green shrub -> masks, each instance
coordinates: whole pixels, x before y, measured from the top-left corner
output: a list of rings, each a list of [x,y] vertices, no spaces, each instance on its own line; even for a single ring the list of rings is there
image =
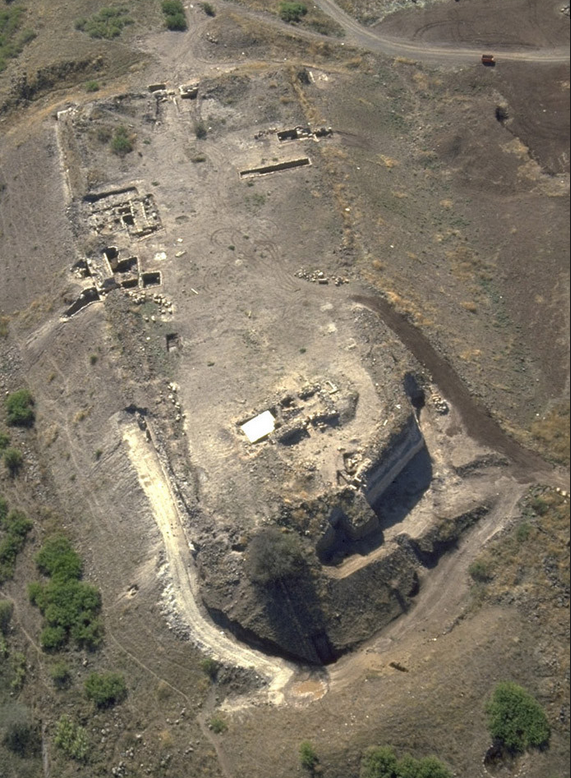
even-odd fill
[[[168,29],[172,31],[186,31],[188,26],[183,4],[178,0],[163,0],[162,5],[162,10],[165,17],[165,22]]]
[[[14,607],[12,602],[5,600],[0,600],[0,632],[2,635],[6,635],[9,629],[11,621],[13,614]]]
[[[85,83],[85,89],[87,93],[94,93],[99,91],[100,87],[99,83],[96,81],[92,80]]]
[[[497,686],[486,708],[489,730],[493,738],[514,753],[522,753],[528,749],[545,747],[549,742],[551,733],[550,726],[544,711],[538,702],[522,687],[510,682],[504,682]]]
[[[387,747],[376,747],[368,750],[363,757],[361,768],[360,778],[452,778],[452,774],[445,765],[436,758],[431,756],[423,759],[417,759],[405,754],[401,759],[397,759],[394,749]]]
[[[279,14],[282,20],[289,23],[300,22],[304,16],[306,16],[308,12],[307,6],[302,3],[296,2],[281,2],[279,9]]]
[[[210,721],[210,729],[216,734],[223,734],[228,731],[228,726],[226,722],[222,718],[218,717],[213,717]]]
[[[55,745],[59,748],[69,757],[77,761],[81,762],[85,761],[89,753],[90,747],[88,737],[86,731],[81,726],[77,724],[67,715],[63,715],[59,720],[56,726],[56,731],[54,739]]]
[[[299,752],[300,754],[300,763],[303,768],[310,771],[314,771],[319,762],[318,758],[312,743],[308,741],[304,741],[300,746]]]
[[[201,668],[204,673],[213,681],[217,678],[219,671],[219,665],[217,661],[211,658],[206,658],[201,663]]]
[[[13,655],[11,663],[14,677],[11,683],[12,689],[19,691],[23,688],[27,674],[27,663],[26,656],[22,653],[18,652]]]
[[[0,452],[1,452],[5,451],[8,447],[10,443],[10,436],[6,433],[0,431]]]
[[[194,131],[197,139],[205,139],[208,134],[208,130],[204,121],[200,120],[200,121],[196,122],[194,127]]]
[[[106,708],[121,702],[127,697],[127,689],[124,677],[116,673],[102,673],[104,674],[92,673],[85,683],[86,696],[99,708]]]
[[[10,394],[6,401],[7,419],[8,426],[28,427],[32,427],[35,421],[34,402],[33,395],[26,389]]]
[[[33,526],[32,522],[22,513],[18,511],[8,511],[7,503],[3,500],[0,500],[0,527],[3,531],[3,535],[0,541],[0,582],[3,582],[13,577],[17,557],[24,547],[27,537]]]
[[[201,6],[203,10],[206,14],[207,15],[211,17],[215,17],[216,15],[216,10],[211,3],[207,2],[202,2]]]
[[[469,573],[473,580],[480,583],[486,583],[490,581],[492,577],[489,566],[484,561],[477,560],[471,565],[469,569]]]
[[[16,477],[20,471],[24,463],[24,459],[21,451],[11,447],[6,449],[3,455],[4,464],[12,477]]]
[[[111,142],[111,148],[114,154],[121,156],[125,156],[133,151],[134,147],[132,139],[126,127],[121,126],[116,129]]]
[[[526,542],[529,538],[531,533],[531,525],[527,523],[523,523],[518,527],[516,535],[518,542],[522,543]]]
[[[61,661],[53,665],[50,669],[50,676],[56,689],[60,690],[67,689],[71,683],[71,672],[68,666],[65,662]]]
[[[5,517],[0,519],[0,525],[8,534],[21,539],[25,539],[33,527],[33,523],[20,511],[16,510],[12,510]]]
[[[420,760],[416,774],[410,774],[412,778],[453,778],[452,774],[444,764],[434,757],[427,757],[421,760]],[[400,761],[397,770],[397,774],[398,778],[408,778],[407,774],[400,771],[402,770]]]
[[[99,13],[87,18],[81,18],[76,21],[76,29],[86,33],[92,38],[97,39],[105,39],[110,40],[119,37],[122,33],[125,27],[134,24],[133,20],[128,16],[128,12],[126,8],[116,7],[105,7]]]
[[[40,644],[43,650],[47,652],[54,652],[64,647],[68,639],[67,631],[62,626],[47,626],[42,631],[40,638]]]
[[[544,497],[538,496],[533,499],[531,503],[532,509],[540,516],[544,516],[549,510],[550,504]]]

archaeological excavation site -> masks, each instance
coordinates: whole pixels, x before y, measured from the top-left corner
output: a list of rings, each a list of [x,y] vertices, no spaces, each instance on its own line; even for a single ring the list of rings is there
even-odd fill
[[[120,428],[145,424],[140,446],[152,448],[179,506],[184,531],[192,548],[201,601],[213,623],[250,646],[310,667],[329,666],[411,608],[421,589],[421,578],[498,502],[494,484],[477,487],[462,475],[488,463],[486,448],[446,442],[455,414],[399,339],[355,295],[361,288],[344,261],[338,238],[307,233],[293,257],[278,250],[279,233],[289,226],[269,223],[265,201],[271,197],[274,215],[289,201],[303,203],[324,187],[323,142],[328,151],[340,147],[333,128],[262,129],[247,136],[241,123],[242,110],[231,110],[215,95],[237,87],[243,106],[252,87],[223,77],[195,86],[189,102],[186,86],[163,84],[58,113],[56,128],[70,201],[69,212],[80,258],[68,269],[79,294],[60,319],[70,328],[81,328],[88,304],[108,305],[110,322],[128,308],[137,312],[140,333],[123,346],[152,364],[158,399],[149,407],[148,397],[133,404],[139,411],[119,415]],[[110,114],[145,140],[149,161],[130,163],[127,177],[114,166],[104,171],[103,185],[89,183],[98,137]],[[228,130],[212,161],[198,164],[183,178],[177,168],[192,135],[197,110],[225,116]],[[239,212],[220,209],[212,232],[212,204],[204,196],[204,191],[233,192],[242,187],[245,210],[251,210],[247,236],[238,226]],[[276,554],[275,568],[259,581],[252,573],[252,554]],[[297,157],[296,141],[314,141],[313,159]],[[330,204],[312,201],[312,217],[322,221]],[[296,563],[281,574],[279,553],[297,555]],[[174,456],[193,476],[179,480],[170,460]],[[169,617],[184,634],[193,634],[176,613],[176,603]],[[260,192],[249,181],[268,176],[268,189]],[[311,271],[297,269],[311,256],[320,258]],[[281,127],[298,119],[284,111]],[[173,380],[160,385],[165,364]],[[270,549],[256,553],[261,537]],[[154,186],[148,176],[162,176]],[[161,156],[168,135],[168,154]]]
[[[566,14],[534,0],[534,21],[512,28],[519,7],[488,1],[485,15],[467,3],[318,2],[313,6],[246,0],[189,5],[143,1],[145,21],[126,8],[101,9],[70,24],[64,6],[44,21],[73,57],[57,65],[44,63],[44,31],[0,61],[0,389],[0,470],[0,660],[0,775],[9,778],[297,778],[564,778],[570,716],[564,629],[569,606],[568,523],[568,340],[561,306],[568,300],[568,158],[562,105],[569,100]],[[494,691],[505,682],[538,699],[548,739],[514,750],[486,722]],[[496,66],[482,67],[483,42]],[[65,599],[79,613],[57,611]],[[379,772],[382,756],[393,773]]]

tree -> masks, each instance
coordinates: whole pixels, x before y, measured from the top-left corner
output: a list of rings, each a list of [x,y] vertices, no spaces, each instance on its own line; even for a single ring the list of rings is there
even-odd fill
[[[180,0],[163,0],[162,9],[165,16],[165,20],[167,28],[172,31],[186,31],[188,28],[184,7]]]
[[[319,762],[317,755],[313,746],[310,741],[304,741],[300,746],[300,761],[303,768],[310,771],[314,771]]]
[[[452,778],[452,774],[445,765],[436,758],[437,757],[427,757],[420,761],[416,774],[414,774],[413,778]],[[399,778],[405,778],[405,775],[398,773]]]
[[[31,724],[23,722],[11,722],[3,738],[3,744],[13,753],[22,758],[33,758],[38,756],[41,752],[41,738],[37,727]]]
[[[33,395],[26,389],[10,394],[6,400],[7,420],[8,426],[28,427],[32,427],[35,421],[34,402]]]
[[[111,148],[114,154],[123,157],[132,152],[134,148],[132,140],[126,127],[122,125],[116,129],[116,130],[111,143]]]
[[[262,530],[251,542],[248,552],[247,563],[251,580],[256,583],[263,584],[273,583],[298,576],[302,570],[304,561],[302,547],[296,535],[282,533],[278,528],[273,527]]]
[[[8,631],[13,613],[13,603],[9,601],[5,600],[0,600],[0,633],[6,635]]]
[[[23,456],[20,450],[13,448],[7,448],[3,456],[5,465],[12,477],[17,476],[22,467],[24,460]]]
[[[513,682],[504,682],[497,686],[486,708],[489,730],[493,738],[514,753],[522,753],[527,749],[545,747],[549,742],[551,733],[550,726],[545,713],[540,705],[528,691]]]
[[[361,768],[360,778],[397,778],[397,758],[393,749],[389,747],[373,747],[366,752],[363,758]]]
[[[86,696],[100,708],[106,708],[121,702],[127,697],[127,687],[123,675],[116,673],[109,672],[100,674],[96,673],[92,673],[85,683]]]

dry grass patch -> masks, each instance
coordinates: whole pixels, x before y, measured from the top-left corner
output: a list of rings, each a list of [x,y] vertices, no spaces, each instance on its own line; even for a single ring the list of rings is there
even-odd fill
[[[565,400],[550,411],[542,418],[532,424],[532,434],[535,440],[548,457],[561,464],[570,465],[570,400]]]

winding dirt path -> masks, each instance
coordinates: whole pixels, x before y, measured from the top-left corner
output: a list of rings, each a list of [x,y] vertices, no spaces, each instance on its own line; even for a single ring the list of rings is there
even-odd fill
[[[383,35],[374,30],[366,28],[344,11],[332,0],[315,0],[316,5],[344,29],[347,43],[377,53],[393,56],[402,56],[411,57],[418,60],[458,64],[478,61],[482,52],[481,48],[459,47],[447,43],[436,44],[411,42]],[[521,62],[532,62],[540,64],[555,64],[568,62],[570,58],[569,48],[563,47],[541,50],[506,50],[496,46],[496,52],[501,53],[502,60]]]
[[[284,691],[294,676],[295,668],[285,661],[262,654],[233,639],[214,624],[199,605],[201,601],[197,574],[179,505],[169,477],[152,442],[148,441],[142,429],[135,422],[124,425],[123,440],[162,537],[178,609],[191,630],[194,640],[217,659],[234,666],[255,670],[269,682],[269,700],[278,706],[285,701]]]

